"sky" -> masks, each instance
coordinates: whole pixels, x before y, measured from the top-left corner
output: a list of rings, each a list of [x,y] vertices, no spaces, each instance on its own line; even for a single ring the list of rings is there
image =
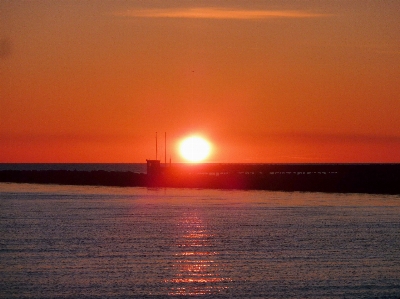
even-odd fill
[[[400,0],[346,0],[322,1],[305,0],[205,1],[184,0],[88,1],[2,1],[0,5],[0,163],[54,162],[63,163],[140,163],[155,158],[155,136],[158,131],[158,159],[164,160],[164,132],[167,132],[167,160],[182,162],[176,146],[183,138],[195,134],[207,138],[212,144],[212,152],[206,162],[227,163],[365,163],[400,162]]]

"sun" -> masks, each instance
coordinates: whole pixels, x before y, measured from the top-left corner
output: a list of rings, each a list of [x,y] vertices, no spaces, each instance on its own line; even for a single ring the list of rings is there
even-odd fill
[[[198,162],[202,161],[208,157],[211,151],[211,144],[205,139],[201,137],[197,136],[192,136],[186,138],[180,143],[179,150],[183,158],[191,162]]]

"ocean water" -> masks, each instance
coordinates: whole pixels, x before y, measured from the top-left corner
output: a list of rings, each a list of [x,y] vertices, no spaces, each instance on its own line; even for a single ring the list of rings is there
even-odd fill
[[[0,163],[0,170],[36,170],[40,171],[45,170],[50,170],[89,171],[95,171],[99,170],[108,171],[112,171],[125,172],[129,171],[137,173],[147,173],[147,168],[146,163]]]
[[[0,298],[400,298],[400,196],[382,195],[221,190],[122,188],[0,183]]]

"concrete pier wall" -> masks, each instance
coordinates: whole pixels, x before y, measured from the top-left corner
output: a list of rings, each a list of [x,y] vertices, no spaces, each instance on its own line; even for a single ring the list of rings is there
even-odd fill
[[[20,171],[10,170],[0,171],[0,182],[53,184],[123,186],[160,187],[189,188],[242,189],[293,191],[356,193],[400,194],[400,164],[268,164],[255,165],[235,164],[192,164],[190,165],[177,165],[169,167],[161,167],[159,172],[148,174],[141,174],[130,172],[96,171],[68,171],[64,170],[30,171]]]

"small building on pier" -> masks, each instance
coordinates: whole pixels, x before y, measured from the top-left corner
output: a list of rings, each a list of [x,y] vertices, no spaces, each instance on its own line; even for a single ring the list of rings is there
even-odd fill
[[[155,176],[160,174],[161,170],[161,165],[160,160],[146,160],[147,164],[147,174],[150,176]]]

